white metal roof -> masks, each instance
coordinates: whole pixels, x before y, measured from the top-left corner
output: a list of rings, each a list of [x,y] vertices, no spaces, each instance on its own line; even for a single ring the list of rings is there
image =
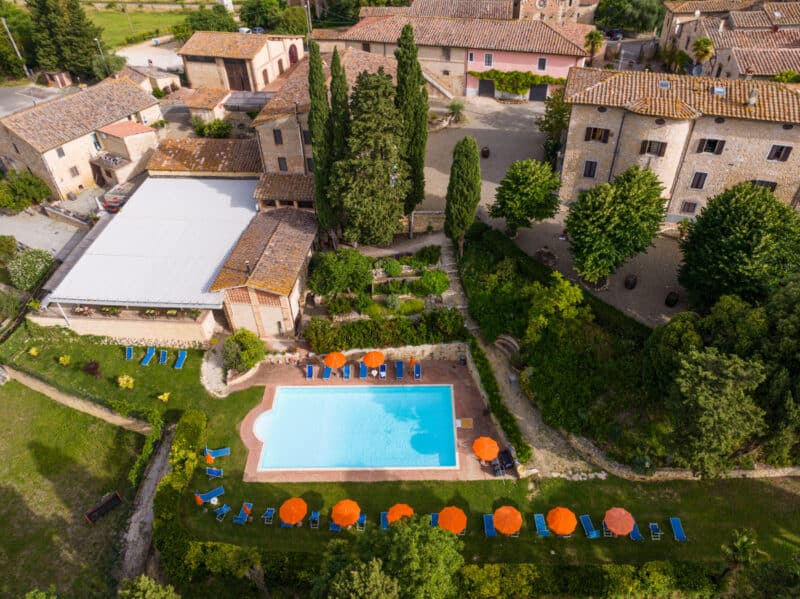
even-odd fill
[[[207,291],[234,245],[256,212],[253,194],[257,180],[193,178],[148,178],[93,243],[47,299],[51,302],[151,307],[218,308],[222,306],[222,293]]]

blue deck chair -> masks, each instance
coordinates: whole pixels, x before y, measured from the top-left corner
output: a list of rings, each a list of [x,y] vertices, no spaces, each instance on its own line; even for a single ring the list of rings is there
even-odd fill
[[[252,502],[243,502],[242,506],[239,513],[233,519],[233,523],[236,524],[242,525],[246,523],[250,514],[252,510]]]
[[[359,378],[363,380],[367,378],[368,374],[368,369],[365,363],[363,362],[359,362]]]
[[[552,534],[547,527],[547,526],[544,514],[534,514],[534,520],[536,529],[538,537],[548,537]]]
[[[220,486],[207,492],[202,494],[196,491],[195,494],[197,496],[204,502],[209,502],[213,499],[218,497],[224,494],[224,487]]]
[[[343,368],[343,379],[345,380],[349,380],[351,375],[351,368],[349,364],[345,364]]]
[[[641,533],[637,523],[634,523],[634,527],[629,536],[631,540],[636,541],[644,541],[645,539]]]
[[[310,516],[309,523],[310,529],[318,529],[320,522],[320,515],[319,511],[313,511]]]
[[[265,525],[272,525],[274,517],[275,512],[275,508],[269,507],[264,513],[261,517]]]
[[[594,526],[589,515],[581,515],[579,519],[586,535],[590,539],[595,539],[600,538],[601,534]]]
[[[168,354],[167,350],[163,349],[159,351],[159,365],[165,365],[167,361],[168,355]]]
[[[306,379],[313,379],[314,375],[314,369],[313,365],[310,364],[306,366]]]
[[[658,524],[656,523],[649,523],[649,527],[651,538],[652,540],[659,541],[661,540],[662,532]]]
[[[212,449],[204,448],[204,456],[209,455],[213,458],[225,457],[230,455],[230,447],[226,447],[217,449]]]
[[[125,361],[129,361],[133,359],[133,347],[128,345],[125,349]]]
[[[485,537],[496,537],[497,535],[493,520],[493,514],[484,514],[483,517]]]
[[[338,525],[334,522],[332,520],[329,526],[329,530],[332,532],[340,532],[342,527]]]
[[[222,522],[227,514],[232,510],[228,504],[222,504],[224,505],[214,510],[214,514],[216,515],[216,521]]]
[[[396,361],[395,363],[396,375],[396,379],[400,380],[404,378],[404,362],[402,361]]]
[[[283,528],[290,529],[294,527],[294,525],[286,523],[282,521],[280,521],[280,527]]]
[[[387,369],[386,364],[381,364],[379,371],[379,378],[382,379],[386,379]]]
[[[438,526],[439,517],[439,513],[432,513],[430,517],[430,524],[433,528]]]
[[[381,512],[380,517],[380,521],[381,529],[386,530],[388,530],[389,526],[388,517],[388,512]]]
[[[608,529],[604,520],[603,520],[602,524],[603,536],[606,537],[615,537],[616,535]]]
[[[688,540],[683,529],[682,523],[680,518],[676,517],[670,517],[669,519],[670,525],[673,531],[674,539],[680,542],[684,542],[688,541]]]
[[[414,367],[414,379],[417,380],[421,380],[422,374],[422,369],[420,364],[415,364]]]
[[[142,366],[148,366],[154,357],[156,352],[154,347],[148,347],[145,355],[141,363]]]
[[[330,379],[332,370],[329,367],[325,366],[323,372],[322,376],[322,380],[326,381]]]
[[[364,531],[366,527],[367,516],[365,513],[361,513],[356,523],[356,530],[359,531]]]
[[[184,350],[180,350],[174,367],[176,369],[182,369],[186,361],[187,357],[187,352]]]
[[[218,468],[206,467],[206,473],[209,479],[220,478],[220,480],[223,476],[223,470]]]

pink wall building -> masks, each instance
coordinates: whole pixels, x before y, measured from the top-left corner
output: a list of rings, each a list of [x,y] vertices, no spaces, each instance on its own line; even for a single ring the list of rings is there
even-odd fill
[[[570,68],[584,66],[585,58],[577,56],[556,55],[543,53],[542,54],[502,51],[469,49],[466,56],[466,72],[474,71],[482,72],[494,69],[501,71],[516,71],[529,72],[540,75],[548,75],[555,78],[566,78]],[[467,74],[466,83],[466,96],[473,96],[478,95],[480,90],[482,95],[489,95],[489,87],[493,91],[493,87],[485,83],[482,90],[479,81],[476,77]],[[547,90],[533,90],[543,93]]]

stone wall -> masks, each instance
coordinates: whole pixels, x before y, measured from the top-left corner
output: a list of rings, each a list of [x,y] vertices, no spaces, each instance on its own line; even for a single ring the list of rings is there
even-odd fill
[[[438,232],[444,230],[445,215],[444,211],[415,211],[409,216],[403,215],[400,220],[397,232],[399,234],[417,234],[429,232]]]

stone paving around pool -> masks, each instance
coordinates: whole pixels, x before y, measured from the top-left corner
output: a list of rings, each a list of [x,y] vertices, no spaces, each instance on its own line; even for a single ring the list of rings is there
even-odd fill
[[[421,361],[423,376],[419,383],[415,382],[409,371],[401,382],[395,379],[393,365],[389,365],[387,379],[381,380],[376,377],[369,377],[365,382],[353,376],[350,380],[343,380],[340,371],[335,371],[330,381],[324,382],[319,378],[318,367],[315,367],[315,379],[306,380],[304,367],[288,365],[262,365],[258,372],[244,383],[247,387],[265,385],[262,401],[249,412],[239,426],[240,435],[249,452],[244,472],[244,482],[371,482],[393,480],[484,480],[494,478],[493,472],[488,465],[482,466],[470,449],[474,439],[483,435],[501,439],[478,389],[466,366],[454,361]],[[259,415],[270,409],[278,386],[393,385],[397,384],[420,385],[452,384],[456,419],[472,418],[473,424],[472,429],[458,428],[456,432],[458,461],[459,467],[455,469],[351,470],[306,470],[271,472],[257,470],[263,444],[253,433],[253,424]],[[299,421],[298,426],[305,424]]]

